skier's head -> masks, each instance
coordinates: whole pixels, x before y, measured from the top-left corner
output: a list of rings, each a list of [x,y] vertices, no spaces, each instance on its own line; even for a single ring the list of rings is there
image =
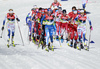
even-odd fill
[[[52,13],[52,9],[50,8],[48,8],[47,12],[48,10],[48,14],[51,14]]]
[[[49,9],[45,8],[44,10],[44,14],[45,13],[49,12],[47,10]]]
[[[13,13],[13,9],[9,9],[9,14],[12,15],[13,15],[14,11]]]
[[[34,7],[33,9],[32,7],[31,11],[35,11]]]
[[[34,7],[36,10],[37,6],[38,5],[33,5],[33,9]]]
[[[36,11],[37,14],[39,11],[38,7],[35,11]]]
[[[40,14],[42,11],[42,7],[40,7],[39,10]]]
[[[62,10],[62,7],[59,7],[58,9],[58,13],[59,11],[61,14]]]
[[[80,14],[81,9],[77,9],[77,13]]]
[[[74,12],[76,10],[76,6],[73,6],[72,8],[72,12]]]
[[[72,13],[77,14],[77,10],[76,10]]]
[[[44,14],[45,10],[46,9],[42,8],[41,13]]]
[[[58,9],[55,9],[55,12],[58,12]]]
[[[33,8],[30,10],[36,12],[37,6],[38,5],[33,5]]]
[[[57,3],[57,0],[54,0],[55,3]]]
[[[64,16],[65,16],[67,12],[65,8],[63,11],[62,11]]]
[[[81,15],[84,15],[85,12],[84,9],[81,9],[80,12]]]

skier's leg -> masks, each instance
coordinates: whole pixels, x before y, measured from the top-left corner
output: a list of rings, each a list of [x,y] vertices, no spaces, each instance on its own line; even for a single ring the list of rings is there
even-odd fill
[[[50,36],[50,39],[53,44],[53,28],[51,28],[49,32]]]
[[[53,30],[54,34],[55,36],[56,34],[56,29],[57,31],[56,27],[56,23],[53,24],[54,28],[54,32]]]
[[[58,37],[59,33],[59,25],[57,21],[56,23],[56,34]]]
[[[49,40],[49,30],[47,26],[45,26],[46,38],[46,49],[44,50],[48,50]]]
[[[11,32],[9,28],[8,31],[8,37],[7,41],[10,41],[10,32]]]
[[[71,45],[69,46],[73,47],[73,41],[74,35],[74,31],[72,30],[70,35],[70,39]]]
[[[13,46],[15,46],[14,43],[14,39],[15,29],[15,25],[13,24],[11,28],[12,32],[12,42]]]
[[[49,30],[46,26],[45,30],[46,34],[46,44],[48,47],[49,41]]]
[[[8,36],[7,40],[9,43],[10,39],[11,27],[9,23],[7,24]]]
[[[83,29],[83,38],[84,46],[88,45],[87,44],[86,37],[86,26],[84,26]]]

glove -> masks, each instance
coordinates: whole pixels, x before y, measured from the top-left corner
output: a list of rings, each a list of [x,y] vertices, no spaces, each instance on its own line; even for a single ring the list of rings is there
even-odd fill
[[[20,19],[16,18],[17,21],[20,22]]]
[[[90,26],[90,29],[93,30],[93,28],[94,27]]]
[[[2,32],[4,29],[4,25],[2,28]]]
[[[28,23],[25,24],[28,26]]]

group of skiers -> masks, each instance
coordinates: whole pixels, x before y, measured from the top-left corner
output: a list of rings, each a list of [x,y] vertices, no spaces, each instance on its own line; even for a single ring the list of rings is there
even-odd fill
[[[86,14],[85,8],[83,5],[83,9],[78,9],[74,6],[72,7],[72,11],[68,13],[67,13],[66,9],[62,9],[61,5],[57,0],[53,0],[55,1],[51,4],[50,8],[41,8],[43,7],[37,8],[37,5],[33,5],[35,6],[31,9],[31,12],[29,12],[26,18],[26,23],[29,28],[29,41],[31,41],[38,45],[39,48],[41,45],[43,49],[44,47],[47,52],[50,48],[50,50],[55,50],[53,49],[54,47],[54,39],[56,39],[60,44],[64,42],[65,39],[66,41],[68,46],[69,46],[79,49],[81,48],[82,50],[85,46],[87,50],[88,49],[87,44],[87,40],[85,36],[86,36],[86,20],[88,20],[90,25],[90,29],[91,31],[92,27],[91,21],[87,15]],[[4,30],[5,20],[7,19],[8,36],[8,42],[7,46],[9,46],[10,34],[11,31],[9,30],[12,30],[12,44],[14,44],[13,37],[14,39],[14,33],[15,27],[14,22],[15,24],[15,18],[17,21],[21,21],[19,19],[14,13],[12,9],[10,9],[9,12],[5,18],[4,22],[3,20],[3,25],[2,30]],[[49,40],[50,37],[50,42]]]

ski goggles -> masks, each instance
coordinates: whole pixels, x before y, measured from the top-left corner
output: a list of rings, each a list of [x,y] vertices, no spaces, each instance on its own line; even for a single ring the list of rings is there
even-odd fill
[[[15,13],[13,11],[9,11],[9,13]]]

